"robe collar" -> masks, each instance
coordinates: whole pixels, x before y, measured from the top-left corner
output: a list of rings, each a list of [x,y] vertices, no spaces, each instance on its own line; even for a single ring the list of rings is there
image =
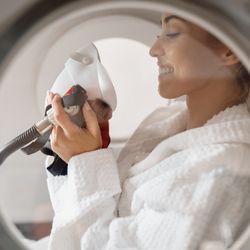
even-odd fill
[[[168,143],[175,145],[176,150],[181,150],[183,149],[206,144],[225,143],[241,143],[250,144],[250,114],[246,103],[242,103],[225,109],[216,114],[210,119],[201,127],[191,129],[180,132],[167,139]],[[187,117],[188,110],[186,109],[179,115]],[[184,121],[181,118],[180,121]]]

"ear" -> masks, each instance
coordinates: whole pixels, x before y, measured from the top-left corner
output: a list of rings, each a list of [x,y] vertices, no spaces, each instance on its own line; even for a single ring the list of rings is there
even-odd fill
[[[223,65],[228,66],[232,66],[239,63],[241,61],[238,58],[230,49],[226,48],[225,49],[221,54],[221,58],[223,63]]]

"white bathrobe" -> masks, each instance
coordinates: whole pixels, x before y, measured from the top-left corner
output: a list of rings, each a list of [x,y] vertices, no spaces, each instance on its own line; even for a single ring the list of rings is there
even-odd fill
[[[49,250],[77,250],[81,249],[92,250],[145,250],[197,250],[210,249],[213,244],[224,249],[232,245],[250,222],[250,116],[246,104],[235,105],[222,111],[213,117],[203,126],[185,131],[187,116],[186,104],[182,102],[175,102],[170,106],[157,109],[143,121],[116,159],[111,149],[103,149],[75,156],[70,159],[68,167],[68,176],[54,177],[48,173],[48,186],[52,203],[55,213],[49,245]]]

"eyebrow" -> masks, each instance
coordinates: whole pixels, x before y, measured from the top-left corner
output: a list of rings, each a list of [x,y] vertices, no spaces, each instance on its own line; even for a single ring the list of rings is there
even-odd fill
[[[170,20],[175,19],[182,20],[180,21],[186,22],[186,20],[184,20],[184,19],[174,15],[170,15],[170,16],[165,17],[163,22],[165,23],[163,24],[167,24]],[[162,24],[162,21],[159,22]]]

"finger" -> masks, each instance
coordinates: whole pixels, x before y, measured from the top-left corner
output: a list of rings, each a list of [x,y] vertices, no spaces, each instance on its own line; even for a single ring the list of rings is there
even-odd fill
[[[54,117],[56,121],[59,125],[64,131],[64,132],[69,134],[77,128],[77,126],[71,121],[69,116],[65,111],[62,105],[60,96],[56,95],[55,95],[52,101],[52,106],[54,114]]]
[[[46,101],[46,105],[48,105],[52,103],[52,100],[55,95],[55,94],[50,91],[47,92]]]
[[[57,145],[56,137],[57,131],[57,126],[54,126],[51,133],[50,138],[51,147],[54,152],[55,152]]]
[[[61,143],[60,142],[64,140],[65,140],[65,138],[62,128],[59,126],[54,126],[50,137],[51,142],[51,146],[53,150],[57,148],[58,148],[58,145],[59,147]]]
[[[86,124],[86,129],[96,138],[101,137],[100,130],[96,114],[95,113],[90,106],[87,101],[86,101],[83,107],[83,113]]]

